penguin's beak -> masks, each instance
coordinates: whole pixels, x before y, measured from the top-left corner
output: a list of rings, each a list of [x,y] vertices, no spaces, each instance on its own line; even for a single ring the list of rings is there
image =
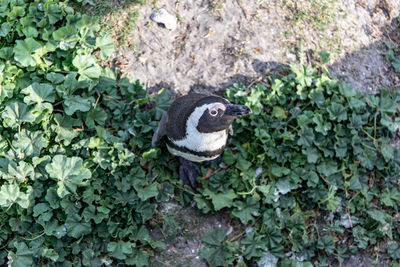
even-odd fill
[[[228,104],[226,107],[225,113],[224,113],[225,115],[236,116],[241,116],[246,115],[251,113],[252,111],[249,107],[244,105]]]

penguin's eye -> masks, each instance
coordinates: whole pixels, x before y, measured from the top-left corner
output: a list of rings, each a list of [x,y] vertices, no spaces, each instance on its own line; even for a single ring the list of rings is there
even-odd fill
[[[214,117],[218,115],[218,111],[214,109],[211,109],[209,112],[210,115]]]

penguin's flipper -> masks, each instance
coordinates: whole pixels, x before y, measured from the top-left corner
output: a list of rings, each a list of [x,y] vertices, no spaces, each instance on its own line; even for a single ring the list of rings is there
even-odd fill
[[[154,147],[159,140],[165,135],[166,135],[167,124],[168,120],[168,116],[167,112],[164,112],[160,121],[158,125],[158,127],[153,136],[152,141],[152,146]]]
[[[196,178],[201,175],[201,172],[199,166],[195,163],[191,161],[185,159],[181,157],[179,157],[179,164],[180,162],[179,171],[179,176],[181,180],[182,180],[184,185],[186,184],[193,188],[193,189],[197,188],[197,185]]]

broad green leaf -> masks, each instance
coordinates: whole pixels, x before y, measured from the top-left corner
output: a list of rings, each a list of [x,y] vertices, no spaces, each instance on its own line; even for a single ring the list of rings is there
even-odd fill
[[[46,139],[44,137],[42,132],[40,131],[36,131],[32,132],[24,129],[21,132],[16,135],[16,139],[12,142],[14,148],[18,149],[18,153],[23,153],[24,157],[39,156],[41,152],[41,149],[47,147],[48,143]]]
[[[34,56],[35,51],[39,50],[43,45],[32,38],[28,38],[24,40],[18,40],[16,41],[16,45],[14,47],[14,56],[15,60],[25,67],[32,66],[32,67],[36,66],[37,62]]]
[[[107,246],[107,251],[111,253],[111,256],[117,259],[122,260],[126,259],[128,254],[129,256],[132,252],[132,248],[135,245],[130,242],[118,241],[120,242],[110,242]]]
[[[17,126],[22,124],[24,122],[32,122],[35,120],[35,116],[33,115],[31,111],[26,104],[19,102],[12,102],[7,104],[5,108],[1,114],[1,116],[3,119],[5,124],[13,128]]]
[[[71,193],[75,194],[78,187],[81,186],[85,186],[87,183],[87,179],[91,178],[91,173],[89,169],[83,167],[83,162],[81,158],[77,157],[67,157],[63,155],[57,155],[53,157],[52,162],[46,165],[46,170],[50,177],[56,180],[58,187],[57,192],[58,196],[62,198]]]
[[[55,91],[53,87],[49,84],[41,83],[37,83],[35,82],[28,87],[22,90],[21,92],[26,95],[24,98],[24,102],[29,105],[30,104],[36,103],[37,104],[41,104],[45,101],[52,103],[55,101]]]
[[[345,109],[341,104],[334,102],[333,102],[329,108],[328,109],[328,110],[330,117],[331,120],[335,120],[339,122],[343,121],[347,119],[347,113]]]
[[[171,95],[170,92],[164,89],[162,89],[156,96],[154,100],[155,100],[156,104],[155,109],[156,115],[155,113],[155,118],[156,120],[160,120],[163,113],[168,110],[169,106],[171,105],[172,101],[170,98]]]
[[[78,70],[79,76],[80,74],[79,80],[95,79],[100,77],[101,71],[101,67],[98,65],[96,60],[94,56],[88,55],[76,55],[72,62],[72,63]]]
[[[15,247],[17,251],[15,252],[10,252],[11,263],[10,267],[22,267],[31,266],[33,263],[33,251],[30,249],[28,247],[24,242],[19,242],[15,241],[14,243],[14,247]]]
[[[237,163],[235,164],[236,168],[237,168],[242,171],[247,171],[251,165],[251,162],[248,161],[241,157],[240,156],[237,160]]]
[[[210,232],[206,233],[202,239],[203,242],[209,245],[218,246],[223,242],[225,241],[227,235],[226,234],[226,230],[225,230],[222,228],[218,228]]]
[[[337,164],[335,161],[331,160],[327,160],[320,163],[317,167],[318,172],[325,176],[326,177],[328,177],[336,172],[337,172]]]
[[[49,222],[48,221],[44,227],[44,233],[49,236],[54,236],[59,239],[65,236],[67,232],[66,226],[64,225],[60,225],[56,219],[54,219]]]
[[[35,174],[33,166],[29,163],[24,162],[26,161],[21,161],[17,163],[19,164],[18,165],[14,164],[9,164],[8,167],[8,178],[5,178],[11,183],[15,183],[20,184],[26,182],[28,182],[27,181],[29,177],[31,181],[35,179]]]
[[[139,198],[143,201],[145,201],[150,198],[154,197],[158,195],[158,183],[153,183],[149,185],[145,184],[146,183],[140,180],[136,180],[136,182],[134,182],[134,187],[137,192]]]
[[[400,193],[396,188],[392,188],[390,189],[386,189],[381,195],[381,200],[386,206],[393,207],[397,204],[400,205]]]
[[[99,125],[103,126],[106,122],[108,117],[106,112],[104,109],[97,107],[95,108],[90,110],[87,115],[86,122],[87,126],[91,128],[94,128],[95,126],[95,122]]]
[[[114,44],[113,40],[109,34],[105,34],[101,36],[96,38],[96,47],[99,48],[100,48],[100,53],[101,59],[105,60],[109,58],[114,51]]]
[[[79,238],[83,235],[88,234],[91,232],[91,224],[83,221],[79,215],[75,213],[76,214],[70,214],[67,218],[65,222],[65,227],[67,231],[67,235],[72,237],[75,238]]]
[[[65,111],[65,112],[67,115],[71,115],[78,111],[86,112],[90,110],[93,99],[91,98],[82,98],[82,97],[78,95],[76,96],[72,96],[68,98],[64,101]]]
[[[399,242],[393,241],[389,241],[388,244],[388,255],[393,258],[393,259],[398,260],[400,259],[400,247],[398,243]]]
[[[68,25],[55,30],[52,34],[54,40],[58,41],[58,47],[63,50],[73,49],[77,43],[79,39],[76,28],[75,28]]]
[[[0,37],[6,37],[9,33],[11,30],[11,29],[10,25],[6,22],[5,22],[1,24],[0,29]]]
[[[302,128],[301,132],[299,133],[300,135],[300,137],[298,141],[297,140],[297,144],[306,147],[311,147],[314,141],[315,137],[313,130],[311,128],[305,127],[307,128]]]
[[[272,112],[272,116],[277,117],[275,118],[280,118],[284,119],[288,117],[287,116],[286,112],[283,108],[278,106],[274,106]]]
[[[54,24],[59,21],[62,17],[62,11],[58,3],[53,2],[49,1],[44,4],[44,11],[48,19],[50,24]]]
[[[235,209],[232,211],[232,215],[240,219],[242,223],[246,224],[254,219],[253,215],[254,216],[258,216],[259,214],[259,203],[253,198],[248,197],[245,202],[234,201],[234,205]]]
[[[233,205],[233,201],[237,196],[237,194],[231,189],[226,192],[222,193],[215,193],[210,190],[207,188],[206,190],[205,188],[204,194],[209,197],[210,197],[216,211],[226,207],[230,207]]]
[[[392,62],[392,66],[394,67],[395,72],[400,73],[400,57],[396,57]]]
[[[20,191],[18,185],[14,184],[9,184],[7,185],[2,185],[0,191],[0,206],[3,207],[9,207],[16,203],[20,206],[25,209],[28,208],[30,202],[29,199],[29,195],[24,193]]]
[[[53,131],[57,134],[56,138],[56,142],[58,142],[63,141],[64,145],[68,146],[74,138],[75,138],[79,135],[79,131],[74,131],[75,128],[79,128],[81,125],[79,121],[74,119],[69,116],[64,116],[63,118],[60,114],[56,114],[54,117],[55,122],[56,123],[51,126]]]
[[[318,132],[323,133],[321,134],[327,135],[329,130],[330,130],[332,126],[331,123],[324,119],[322,115],[320,114],[315,114],[313,120],[313,122],[317,125],[315,129]]]
[[[42,253],[42,257],[48,258],[49,259],[53,261],[54,262],[55,262],[59,259],[59,255],[58,254],[54,249],[44,248]]]

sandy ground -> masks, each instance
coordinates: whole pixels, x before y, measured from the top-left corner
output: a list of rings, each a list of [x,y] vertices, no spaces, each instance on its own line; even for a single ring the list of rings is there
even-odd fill
[[[315,1],[265,0],[198,1],[193,0],[179,1],[159,0],[138,8],[139,18],[133,30],[135,49],[120,48],[115,55],[115,64],[132,77],[146,84],[150,93],[165,87],[177,95],[185,94],[190,91],[220,93],[235,82],[242,82],[248,85],[262,80],[265,75],[280,70],[279,66],[294,63],[314,64],[318,62],[318,51],[330,51],[332,60],[329,68],[332,73],[365,93],[377,93],[382,86],[392,89],[400,85],[399,78],[394,73],[389,63],[384,58],[385,47],[384,42],[389,41],[397,36],[394,32],[395,18],[400,14],[400,0],[329,0]],[[169,230],[155,227],[152,233],[154,238],[167,240],[167,248],[156,255],[152,265],[157,266],[207,266],[198,256],[202,235],[216,227],[223,227],[227,229],[232,226],[227,215],[222,213],[204,216],[196,210],[169,203],[160,208],[165,215],[172,210],[183,226],[177,228],[174,234],[164,234]],[[178,18],[178,27],[171,31],[150,20],[150,13],[159,8],[164,8]],[[372,259],[363,251],[345,261],[344,266],[372,266]],[[333,259],[332,266],[337,265]]]
[[[382,57],[382,42],[388,40],[390,24],[400,10],[400,0],[361,0],[324,1],[332,10],[322,12],[321,18],[311,15],[298,19],[292,16],[299,16],[299,10],[313,12],[306,1],[297,1],[304,4],[284,4],[288,1],[216,1],[220,6],[214,7],[207,1],[171,1],[161,0],[152,5],[148,5],[140,8],[139,19],[134,30],[136,49],[120,49],[118,56],[122,69],[126,72],[146,83],[150,91],[166,88],[179,94],[185,94],[191,90],[200,91],[205,90],[214,92],[223,90],[238,81],[247,83],[274,71],[279,64],[290,64],[294,62],[314,63],[318,51],[330,51],[335,61],[332,65],[332,73],[353,84],[355,88],[368,92],[376,92],[381,86],[392,87],[398,81],[394,77],[388,64]],[[150,20],[150,15],[153,10],[161,7],[178,17],[178,27],[171,31]],[[328,21],[328,25],[320,25],[319,19]]]

